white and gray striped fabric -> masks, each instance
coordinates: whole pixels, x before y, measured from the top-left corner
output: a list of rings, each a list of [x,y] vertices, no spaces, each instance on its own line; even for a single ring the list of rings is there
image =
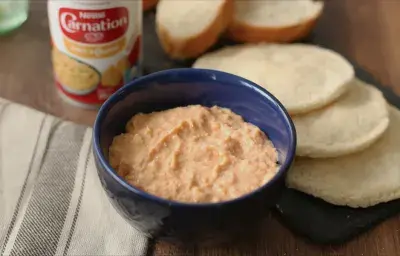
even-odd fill
[[[106,197],[96,173],[91,147],[91,129],[83,126],[60,120],[54,117],[29,108],[0,99],[0,255],[36,255],[40,256],[53,255],[71,255],[75,256],[92,255],[131,255],[138,256],[146,254],[147,246],[147,239],[118,215]]]

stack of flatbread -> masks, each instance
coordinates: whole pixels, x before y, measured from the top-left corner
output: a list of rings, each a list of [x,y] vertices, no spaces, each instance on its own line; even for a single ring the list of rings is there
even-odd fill
[[[217,51],[203,55],[194,63],[193,68],[204,68],[220,70],[244,77],[264,87],[279,99],[291,115],[297,131],[297,156],[294,166],[287,175],[287,186],[320,198],[333,204],[354,207],[366,207],[400,198],[400,137],[397,133],[400,128],[400,111],[388,105],[380,91],[356,78],[353,66],[345,59],[335,52],[317,46],[301,44],[272,44],[260,43],[226,47]]]

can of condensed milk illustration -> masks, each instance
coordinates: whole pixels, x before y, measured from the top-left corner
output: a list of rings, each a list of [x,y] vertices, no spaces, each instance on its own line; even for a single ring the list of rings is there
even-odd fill
[[[51,40],[51,54],[56,87],[62,98],[76,105],[87,107],[98,107],[110,96],[127,82],[140,75],[141,69],[142,5],[142,1],[110,0],[48,0],[48,12]]]

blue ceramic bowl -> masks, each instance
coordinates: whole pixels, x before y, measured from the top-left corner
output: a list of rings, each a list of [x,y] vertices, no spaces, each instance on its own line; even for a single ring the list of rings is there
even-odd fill
[[[210,244],[226,241],[241,233],[253,228],[266,216],[268,211],[277,201],[284,186],[284,178],[294,159],[296,144],[296,135],[294,126],[288,114],[280,102],[266,90],[249,81],[237,76],[213,70],[197,69],[187,69],[166,70],[145,76],[131,82],[118,91],[107,100],[100,109],[94,126],[93,147],[99,176],[103,187],[116,210],[129,222],[148,236],[175,242]],[[240,115],[247,121],[257,126],[267,134],[277,149],[281,166],[279,171],[270,182],[251,193],[233,200],[219,203],[199,204],[193,204],[170,201],[147,193],[128,184],[122,177],[118,176],[108,162],[108,149],[114,136],[123,133],[125,125],[132,116],[140,112],[148,113],[191,104],[198,104],[210,107],[214,105],[228,108]]]

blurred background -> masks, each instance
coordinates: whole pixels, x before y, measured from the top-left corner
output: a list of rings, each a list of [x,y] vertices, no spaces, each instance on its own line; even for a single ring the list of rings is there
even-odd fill
[[[391,86],[398,95],[400,95],[400,52],[399,48],[400,40],[400,1],[378,0],[331,0],[326,2],[325,9],[312,35],[312,41],[337,51],[354,61],[374,75],[384,85]],[[0,36],[0,96],[76,122],[91,125],[94,119],[96,112],[76,108],[60,101],[54,89],[50,56],[50,40],[47,16],[46,0],[31,0],[29,4],[29,14],[26,21],[22,26],[10,33]],[[2,18],[24,20],[24,9],[28,1],[13,1],[17,12],[11,17],[0,16]],[[146,58],[146,43],[144,49],[144,58]],[[146,29],[142,33],[146,38]]]

